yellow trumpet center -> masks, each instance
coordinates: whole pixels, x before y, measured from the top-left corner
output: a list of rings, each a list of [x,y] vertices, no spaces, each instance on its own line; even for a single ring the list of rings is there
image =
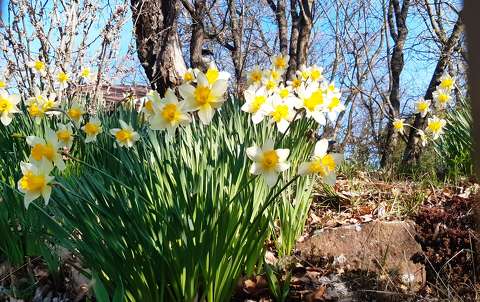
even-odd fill
[[[272,117],[275,122],[279,122],[283,119],[287,119],[288,117],[289,108],[287,105],[284,104],[276,106],[275,110],[271,113]]]
[[[30,192],[34,192],[38,193],[43,191],[46,185],[46,180],[44,176],[42,175],[35,175],[31,172],[29,171],[21,178],[20,183],[20,187],[24,190]]]
[[[179,118],[179,113],[177,109],[177,105],[172,103],[165,105],[162,112],[162,116],[164,119],[165,120],[169,122],[177,121]]]
[[[271,150],[263,153],[263,156],[261,162],[262,166],[264,170],[271,170],[276,167],[279,161],[279,158],[275,150]]]

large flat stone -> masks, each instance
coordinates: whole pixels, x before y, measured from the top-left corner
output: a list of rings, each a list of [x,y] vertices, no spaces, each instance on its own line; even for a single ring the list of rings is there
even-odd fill
[[[425,283],[425,269],[423,265],[414,263],[410,260],[414,254],[422,252],[421,246],[414,240],[415,232],[414,223],[410,221],[374,221],[365,224],[344,226],[340,227],[319,230],[311,237],[297,244],[297,248],[303,258],[310,259],[318,257],[334,256],[334,265],[347,270],[363,270],[376,273],[380,276],[396,276],[405,286],[414,291],[418,290]]]

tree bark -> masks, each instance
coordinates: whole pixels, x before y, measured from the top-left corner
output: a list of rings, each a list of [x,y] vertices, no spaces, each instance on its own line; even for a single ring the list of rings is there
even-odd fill
[[[387,125],[387,129],[383,145],[382,156],[380,164],[382,168],[389,164],[398,136],[393,127],[393,119],[398,118],[400,111],[400,76],[404,67],[404,57],[403,52],[406,39],[408,32],[406,21],[410,4],[410,0],[404,0],[402,6],[400,6],[399,0],[390,0],[387,17],[390,30],[391,37],[394,41],[394,46],[390,63],[391,75],[391,87],[388,101],[390,118]]]
[[[296,62],[297,68],[303,65],[307,65],[307,56],[309,44],[310,36],[313,24],[312,16],[312,12],[313,0],[299,0],[298,3],[300,7],[300,11],[299,30],[297,46],[297,57]]]
[[[133,18],[138,57],[150,82],[151,87],[163,95],[167,88],[180,84],[182,75],[186,70],[185,62],[182,55],[177,29],[178,1],[162,0],[131,0]]]
[[[458,17],[451,34],[447,42],[443,47],[434,72],[424,97],[426,99],[432,99],[432,95],[435,90],[440,78],[444,73],[449,63],[451,57],[462,35],[464,26],[461,19],[462,11]],[[404,151],[402,162],[402,166],[408,167],[416,163],[420,158],[422,150],[419,141],[417,133],[418,133],[417,129],[423,129],[426,118],[422,118],[420,114],[416,114],[413,126],[409,133],[406,147]]]
[[[297,4],[298,0],[291,0],[290,4],[291,24],[290,42],[289,47],[289,66],[287,70],[287,78],[290,79],[293,77],[297,69],[297,48],[299,32],[299,25],[300,19],[299,15],[297,11]]]
[[[288,25],[286,15],[286,5],[285,0],[277,0],[277,4],[272,0],[267,0],[270,7],[275,14],[276,19],[278,28],[279,42],[280,52],[284,55],[288,53]]]

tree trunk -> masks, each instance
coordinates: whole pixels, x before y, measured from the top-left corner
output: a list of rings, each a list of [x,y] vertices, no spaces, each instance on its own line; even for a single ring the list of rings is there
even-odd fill
[[[303,65],[307,65],[307,56],[309,44],[310,36],[313,24],[312,17],[312,12],[313,0],[300,0],[298,1],[300,8],[300,15],[299,30],[297,46],[297,58],[296,62],[297,68]]]
[[[426,99],[432,99],[432,95],[439,83],[439,79],[444,73],[447,67],[452,54],[461,37],[464,27],[461,18],[462,13],[460,13],[455,24],[451,34],[447,42],[443,47],[433,75],[424,97]],[[416,114],[413,126],[409,133],[406,147],[403,155],[402,166],[408,167],[417,162],[420,158],[422,150],[417,135],[417,129],[423,129],[424,127],[426,118],[422,118],[420,114]]]
[[[205,71],[207,67],[204,61],[202,52],[205,40],[205,35],[204,28],[203,17],[205,13],[206,0],[196,0],[194,4],[194,10],[191,14],[192,22],[191,26],[192,34],[191,32],[190,49],[190,66],[193,68],[197,68],[201,70]]]
[[[382,168],[389,164],[399,135],[394,130],[393,123],[393,119],[398,118],[400,111],[400,76],[404,67],[404,60],[403,51],[408,31],[406,20],[410,4],[410,0],[404,0],[401,8],[398,0],[391,0],[389,4],[388,13],[387,17],[390,29],[390,34],[395,43],[390,63],[391,75],[391,84],[390,95],[388,100],[389,104],[389,114],[390,118],[387,125],[387,129],[383,145],[382,156],[380,164]],[[395,15],[395,24],[393,19]]]
[[[288,53],[288,33],[286,13],[286,5],[285,0],[278,0],[276,4],[273,0],[268,0],[268,3],[275,15],[277,23],[278,29],[279,40],[280,52],[284,55]]]
[[[135,28],[135,37],[137,45],[137,51],[139,59],[150,82],[151,87],[163,95],[167,88],[180,84],[182,75],[186,70],[186,66],[182,54],[177,29],[178,2],[167,0],[131,0],[133,21]]]
[[[291,27],[290,39],[289,52],[289,66],[287,70],[287,78],[290,79],[294,76],[295,73],[298,68],[296,63],[297,57],[297,47],[299,32],[299,15],[297,11],[297,4],[298,0],[291,0],[290,5],[291,3],[291,20],[292,18]]]

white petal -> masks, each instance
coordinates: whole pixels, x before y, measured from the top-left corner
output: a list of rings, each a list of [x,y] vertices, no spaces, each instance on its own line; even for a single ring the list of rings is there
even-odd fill
[[[120,126],[121,124],[122,129],[127,129],[131,127],[125,122],[126,121],[121,120],[119,120]]]
[[[6,126],[7,126],[11,123],[12,119],[12,117],[7,113],[3,113],[0,118],[1,123]]]
[[[325,184],[331,185],[333,186],[335,184],[336,180],[336,174],[333,172],[331,172],[323,177],[322,180]]]
[[[344,159],[344,155],[339,153],[331,153],[330,155],[332,156],[334,160],[337,167],[341,165],[343,163]]]
[[[277,127],[279,131],[279,132],[284,133],[286,132],[290,124],[287,120],[282,119],[281,121],[277,123]]]
[[[252,115],[252,122],[255,124],[257,124],[261,122],[264,118],[264,114],[261,112],[256,112],[256,113]]]
[[[258,161],[262,153],[262,150],[257,146],[253,146],[246,149],[246,153],[247,155],[251,160]]]
[[[265,181],[269,187],[273,187],[276,183],[278,178],[278,174],[275,172],[268,172],[264,174],[263,174]]]
[[[275,170],[278,172],[282,172],[288,170],[290,167],[290,163],[282,162],[278,164]]]
[[[267,141],[263,144],[262,149],[262,151],[266,151],[273,150],[274,148],[274,141],[271,139],[267,139]]]
[[[198,115],[202,123],[205,125],[209,124],[213,118],[215,112],[213,108],[212,107],[207,105],[208,106],[204,106],[198,111]]]
[[[278,155],[280,163],[281,162],[285,161],[288,157],[290,153],[290,150],[288,149],[277,149],[276,152],[277,156]]]
[[[213,84],[212,89],[212,93],[216,98],[220,97],[224,95],[227,89],[228,85],[227,81],[223,80],[218,80]]]
[[[42,196],[45,202],[45,205],[48,205],[49,200],[51,195],[52,189],[50,186],[46,186],[43,192],[42,191]]]
[[[41,195],[38,193],[34,193],[26,192],[24,198],[24,205],[27,210],[31,202],[38,198]]]
[[[317,123],[321,125],[325,125],[326,123],[325,114],[324,116],[323,112],[317,111],[315,111],[311,113],[311,115]]]
[[[258,175],[262,173],[262,168],[260,164],[255,162],[254,162],[250,168],[250,173],[254,175]]]
[[[322,139],[316,143],[314,151],[314,156],[318,156],[318,157],[322,156],[326,154],[328,149],[329,143],[327,139]]]
[[[300,175],[305,175],[310,173],[309,167],[310,165],[310,163],[306,162],[299,164],[298,173]]]

